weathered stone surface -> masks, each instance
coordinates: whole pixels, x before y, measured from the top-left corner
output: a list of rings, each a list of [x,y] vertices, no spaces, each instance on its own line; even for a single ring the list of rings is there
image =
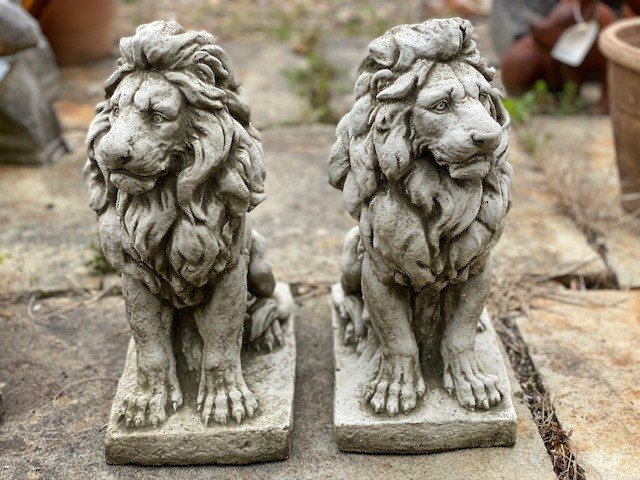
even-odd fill
[[[640,222],[635,219],[627,219],[613,225],[606,232],[603,240],[605,249],[605,254],[609,268],[614,272],[619,286],[624,289],[633,288],[640,288]]]
[[[308,126],[270,129],[263,132],[262,136],[267,172],[266,186],[267,200],[257,207],[249,216],[254,226],[267,238],[270,260],[277,278],[288,282],[333,283],[340,273],[339,260],[344,235],[355,223],[344,210],[342,196],[326,182],[326,157],[335,139],[335,128],[328,125]]]
[[[607,269],[602,259],[568,217],[558,212],[554,206],[548,203],[539,201],[528,201],[514,193],[514,203],[502,238],[495,248],[494,261],[497,265],[521,265],[526,273],[553,278],[561,278],[581,276],[593,279],[606,277]]]
[[[341,36],[324,38],[321,45],[322,53],[328,63],[335,69],[335,77],[332,81],[330,86],[332,95],[329,104],[331,109],[336,116],[336,118],[340,118],[349,111],[354,101],[353,92],[353,88],[357,75],[357,70],[362,59],[366,54],[367,49],[370,39],[362,37],[348,37]]]
[[[468,20],[449,18],[393,27],[370,43],[356,80],[354,107],[337,123],[337,139],[329,155],[329,184],[342,191],[348,212],[359,224],[346,234],[342,252],[340,282],[333,287],[335,346],[356,344],[356,354],[336,360],[335,426],[340,448],[349,451],[387,453],[437,451],[478,446],[513,445],[516,420],[498,347],[486,339],[492,332],[477,333],[491,287],[491,252],[503,233],[510,202],[510,185],[513,173],[507,157],[509,142],[509,119],[500,91],[490,84],[496,70],[487,66],[473,39],[473,27]],[[339,317],[345,331],[336,327]],[[429,387],[432,393],[422,400]]]
[[[591,291],[575,295],[576,306],[541,300],[529,318],[518,318],[518,325],[530,349],[535,365],[541,373],[559,419],[565,430],[572,432],[571,442],[576,451],[579,464],[586,470],[587,478],[630,480],[640,478],[640,462],[637,454],[640,449],[640,387],[638,383],[640,376],[640,292]]]
[[[590,180],[615,195],[619,194],[619,181],[615,155],[615,147],[610,116],[567,116],[563,117],[551,116],[538,116],[530,119],[525,129],[538,140],[539,146],[538,154],[561,165],[566,162],[571,162],[582,177]]]
[[[376,415],[362,404],[360,391],[374,378],[373,365],[359,358],[353,345],[344,345],[344,327],[334,307],[332,307],[333,348],[335,372],[334,409],[334,433],[339,448],[346,451],[373,453],[424,453],[476,447],[513,446],[516,440],[517,421],[510,390],[506,366],[498,343],[498,339],[485,309],[483,322],[488,327],[476,336],[476,353],[487,371],[497,375],[507,388],[508,393],[500,406],[488,411],[465,409],[459,405],[455,398],[447,394],[433,368],[426,370],[427,393],[414,412],[407,414],[400,413],[397,418]]]
[[[514,135],[509,149],[509,160],[514,170],[514,175],[518,180],[512,184],[512,208],[502,237],[495,248],[493,257],[496,264],[508,264],[522,266],[523,270],[530,274],[554,278],[582,275],[591,278],[604,278],[609,272],[601,257],[589,243],[584,235],[569,217],[560,212],[553,193],[548,191],[545,178],[538,170],[534,169],[530,156],[525,152],[516,134]]]
[[[241,81],[240,93],[242,98],[251,106],[252,123],[259,129],[280,125],[296,124],[300,122],[308,108],[304,100],[294,92],[287,83],[284,75],[285,71],[294,70],[305,63],[305,58],[295,54],[287,44],[275,44],[231,42],[223,46],[228,53],[237,76]]]
[[[0,56],[11,55],[23,50],[36,46],[42,35],[37,23],[22,7],[10,2],[3,2],[0,6]]]
[[[119,420],[118,409],[122,398],[132,391],[136,381],[136,358],[135,345],[132,338],[129,346],[124,371],[119,383],[106,434],[106,457],[108,463],[133,463],[146,465],[233,464],[243,464],[288,458],[291,450],[296,354],[294,327],[294,315],[283,325],[284,345],[271,352],[244,351],[242,358],[244,377],[260,405],[255,417],[237,426],[233,420],[227,425],[211,424],[205,427],[200,414],[195,407],[197,388],[197,374],[179,376],[189,380],[191,384],[182,386],[186,399],[185,404],[158,429],[147,429],[132,431],[125,426],[123,420]],[[279,287],[293,307],[293,301],[289,287],[281,283]]]
[[[5,295],[36,291],[52,292],[82,288],[99,288],[101,280],[92,274],[85,264],[94,254],[89,245],[96,240],[97,224],[93,214],[86,206],[88,196],[80,169],[86,158],[83,152],[77,150],[71,154],[65,155],[59,162],[41,169],[23,166],[0,166],[0,225],[0,294]]]
[[[0,429],[0,471],[6,478],[39,477],[50,479],[123,477],[136,480],[157,476],[177,479],[244,478],[320,479],[383,478],[400,475],[405,478],[445,478],[449,480],[512,480],[515,471],[522,480],[555,480],[549,458],[517,384],[510,374],[518,423],[516,446],[510,448],[500,447],[461,450],[437,454],[400,456],[343,453],[338,450],[333,434],[332,409],[333,378],[331,348],[330,308],[328,295],[306,301],[296,314],[297,366],[292,455],[287,461],[243,466],[148,467],[106,465],[104,457],[104,435],[117,380],[113,373],[122,371],[130,337],[122,297],[107,297],[52,318],[45,327],[33,323],[26,315],[26,303],[0,306],[0,379],[7,384],[4,393],[7,411]],[[40,314],[73,306],[78,299],[43,299]]]
[[[4,1],[0,6],[0,56],[7,56],[11,55],[14,57],[4,57],[10,62],[16,60],[25,65],[32,73],[35,81],[42,91],[44,98],[50,101],[57,88],[58,71],[54,54],[49,44],[43,34],[37,21],[16,2]],[[5,65],[0,60],[0,78],[4,76],[2,70]]]
[[[36,20],[22,7],[10,2],[0,2],[0,145],[0,163],[25,164],[45,164],[57,159],[67,148],[61,136],[61,129],[51,104],[51,96],[56,86],[57,67],[49,46],[40,29]]]
[[[18,58],[0,58],[0,141],[2,145],[0,152],[0,164],[25,164],[29,165],[46,164],[56,160],[67,148],[61,136],[61,129],[53,109],[37,78],[30,68],[27,62]]]

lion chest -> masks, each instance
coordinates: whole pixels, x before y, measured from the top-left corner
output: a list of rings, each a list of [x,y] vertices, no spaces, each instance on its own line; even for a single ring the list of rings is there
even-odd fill
[[[398,189],[388,188],[377,192],[362,212],[360,223],[364,247],[371,256],[379,274],[398,283],[420,289],[428,285],[439,289],[452,282],[465,281],[475,268],[482,266],[501,234],[508,204],[502,192],[487,189],[463,199],[466,204],[461,208],[455,208],[446,219],[439,207],[429,212],[411,202],[409,198]]]
[[[184,253],[176,247],[178,235],[186,235],[184,231],[176,230],[180,225],[180,217],[176,215],[176,209],[167,204],[162,208],[153,208],[155,214],[149,214],[149,208],[137,208],[132,204],[119,213],[116,206],[111,206],[100,217],[100,235],[102,247],[107,259],[124,274],[129,275],[143,282],[153,294],[157,295],[172,303],[177,308],[196,305],[204,300],[212,282],[230,266],[236,262],[241,253],[245,250],[246,228],[244,221],[239,222],[229,233],[227,245],[221,239],[216,245],[216,249],[208,249],[206,253],[215,255],[215,260],[223,260],[218,262],[214,261],[196,277],[190,277],[190,265],[186,263]],[[225,225],[221,224],[218,229],[208,228],[201,233],[209,238],[222,235],[221,231]],[[204,262],[200,262],[195,267],[202,267]]]

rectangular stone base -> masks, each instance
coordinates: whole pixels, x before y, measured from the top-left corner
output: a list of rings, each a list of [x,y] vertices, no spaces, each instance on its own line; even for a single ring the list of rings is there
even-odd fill
[[[294,313],[283,325],[284,345],[269,353],[243,350],[242,363],[245,381],[258,400],[259,406],[254,418],[246,419],[239,425],[232,421],[227,426],[211,422],[207,428],[202,422],[200,414],[196,410],[194,394],[185,395],[185,403],[158,428],[153,427],[138,429],[127,428],[117,417],[117,402],[113,403],[105,441],[107,463],[116,464],[132,463],[146,465],[233,464],[242,464],[285,459],[289,456],[291,448],[296,349],[294,331]],[[124,371],[118,385],[116,399],[120,398],[136,380],[136,355],[134,341],[130,341]],[[283,299],[293,307],[293,299],[288,285],[281,283],[276,286],[279,299]]]
[[[450,397],[443,388],[441,374],[425,376],[427,392],[414,411],[390,417],[385,413],[376,414],[369,405],[364,405],[361,396],[363,385],[372,380],[374,374],[372,362],[359,362],[353,345],[343,346],[343,335],[344,327],[332,305],[332,322],[334,346],[335,385],[334,402],[334,435],[340,449],[345,451],[371,453],[424,453],[476,447],[511,446],[515,445],[517,421],[504,359],[499,348],[497,336],[485,309],[483,321],[486,329],[476,335],[476,352],[487,371],[499,375],[508,389],[508,395],[500,405],[487,411],[483,410],[471,411],[460,406],[455,397]]]

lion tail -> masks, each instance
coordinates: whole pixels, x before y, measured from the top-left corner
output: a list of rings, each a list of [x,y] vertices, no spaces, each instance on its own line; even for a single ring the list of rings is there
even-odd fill
[[[361,285],[361,278],[363,251],[359,227],[354,227],[346,234],[341,261],[341,283],[333,286],[331,294],[336,313],[345,325],[344,344],[356,344],[358,353],[362,352],[367,345],[368,315],[362,296]]]

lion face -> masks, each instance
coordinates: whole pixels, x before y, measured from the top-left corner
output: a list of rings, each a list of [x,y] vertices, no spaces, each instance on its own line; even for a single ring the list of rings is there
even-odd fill
[[[108,103],[110,128],[100,140],[95,149],[97,161],[115,187],[133,195],[139,195],[152,189],[159,178],[166,174],[179,160],[182,148],[186,143],[187,110],[184,97],[180,90],[158,72],[138,72],[127,75],[118,86]]]
[[[490,171],[495,151],[501,143],[503,132],[501,125],[495,120],[496,110],[491,94],[492,88],[486,79],[475,68],[463,63],[438,63],[433,68],[427,81],[418,93],[414,108],[409,120],[415,136],[414,141],[415,151],[421,152],[428,149],[438,164],[448,168],[451,177],[458,179],[484,178]]]

